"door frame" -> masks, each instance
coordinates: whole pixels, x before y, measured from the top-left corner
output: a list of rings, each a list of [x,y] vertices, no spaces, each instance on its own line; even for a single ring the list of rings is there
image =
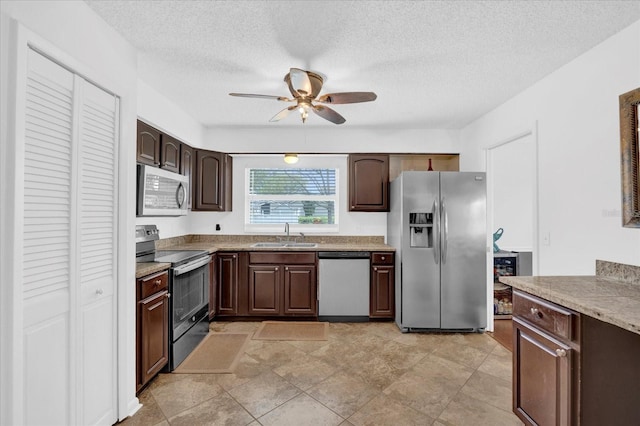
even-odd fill
[[[532,203],[533,215],[532,232],[532,275],[539,275],[539,249],[540,245],[539,240],[539,156],[538,123],[536,119],[528,128],[523,130],[486,147],[485,150],[487,185],[487,230],[494,230],[493,216],[494,218],[494,180],[492,171],[494,164],[494,154],[496,149],[505,145],[516,142],[527,137],[531,137],[533,144],[533,185],[532,192],[533,196]],[[494,319],[493,308],[493,240],[492,233],[487,232],[487,246],[491,255],[487,256],[487,329],[493,332],[493,323]]]

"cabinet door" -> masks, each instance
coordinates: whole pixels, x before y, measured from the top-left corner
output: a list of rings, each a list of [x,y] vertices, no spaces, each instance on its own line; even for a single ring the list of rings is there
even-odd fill
[[[161,134],[160,153],[160,168],[168,170],[176,173],[180,173],[180,158],[181,142],[174,138],[165,134]]]
[[[284,314],[295,314],[316,315],[317,311],[317,287],[316,268],[312,265],[284,265]]]
[[[154,166],[158,166],[160,163],[160,132],[156,129],[143,122],[138,120],[137,125],[137,162]]]
[[[211,261],[209,264],[209,275],[210,279],[209,296],[209,320],[212,320],[215,316],[217,308],[217,276],[216,272],[217,258],[216,254],[214,253]]]
[[[380,212],[389,211],[388,197],[389,179],[389,159],[388,155],[377,155],[351,154],[349,157],[349,211],[375,211]]]
[[[167,291],[162,291],[139,302],[140,328],[140,385],[144,385],[167,364],[169,351],[169,310],[168,295]]]
[[[187,196],[188,200],[187,202],[188,208],[192,208],[192,202],[194,191],[194,175],[193,171],[194,167],[194,153],[193,148],[183,143],[180,147],[180,168],[179,173],[189,178],[189,190]]]
[[[195,197],[193,210],[214,211],[225,211],[225,165],[226,159],[223,153],[204,150],[196,150],[196,164]]]
[[[249,314],[256,315],[279,315],[281,312],[280,300],[281,277],[281,267],[278,265],[251,265],[249,268]]]
[[[513,352],[514,366],[513,389],[513,410],[525,424],[536,425],[572,425],[572,362],[574,358],[574,351],[568,346],[563,344],[544,332],[528,326],[517,318],[513,318],[514,342]]]
[[[370,317],[375,318],[394,318],[394,311],[395,304],[394,297],[395,293],[394,284],[395,267],[391,266],[372,266],[371,271],[370,302]]]
[[[217,283],[218,287],[217,310],[217,315],[236,315],[238,312],[238,281],[239,277],[238,260],[238,253],[218,253],[217,269]]]

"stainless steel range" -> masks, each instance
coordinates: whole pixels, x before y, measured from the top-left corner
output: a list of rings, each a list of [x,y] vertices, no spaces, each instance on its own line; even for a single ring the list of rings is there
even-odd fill
[[[169,367],[172,372],[192,351],[208,333],[209,329],[208,319],[209,283],[209,264],[211,257],[206,250],[155,250],[155,241],[159,239],[159,231],[155,225],[137,225],[136,230],[136,262],[153,262],[170,263],[169,278],[169,292],[171,296],[169,300],[170,318],[170,352]]]

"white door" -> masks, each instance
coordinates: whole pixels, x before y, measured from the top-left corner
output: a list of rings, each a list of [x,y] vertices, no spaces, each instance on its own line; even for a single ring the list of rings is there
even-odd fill
[[[16,257],[22,256],[22,274],[16,285],[22,285],[23,333],[21,341],[23,389],[18,420],[25,424],[113,424],[116,420],[116,335],[115,318],[117,199],[118,99],[29,48],[25,102],[25,131],[24,150],[16,162],[24,161],[22,182],[15,182],[18,187],[23,186],[22,252],[17,248]]]

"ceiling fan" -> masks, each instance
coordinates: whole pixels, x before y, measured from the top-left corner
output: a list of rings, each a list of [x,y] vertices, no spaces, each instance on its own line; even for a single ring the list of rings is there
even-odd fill
[[[317,105],[312,102],[317,102],[323,104],[341,104],[356,103],[374,101],[378,96],[373,92],[346,92],[325,94],[318,96],[323,84],[323,78],[319,75],[313,72],[295,68],[291,68],[289,73],[285,75],[284,80],[287,84],[293,98],[271,95],[236,93],[228,93],[232,96],[253,98],[270,99],[287,102],[295,102],[295,104],[284,109],[269,120],[273,123],[284,118],[292,111],[298,109],[303,123],[307,120],[309,109],[321,117],[335,124],[341,124],[345,122],[345,118],[332,109],[324,105]]]

